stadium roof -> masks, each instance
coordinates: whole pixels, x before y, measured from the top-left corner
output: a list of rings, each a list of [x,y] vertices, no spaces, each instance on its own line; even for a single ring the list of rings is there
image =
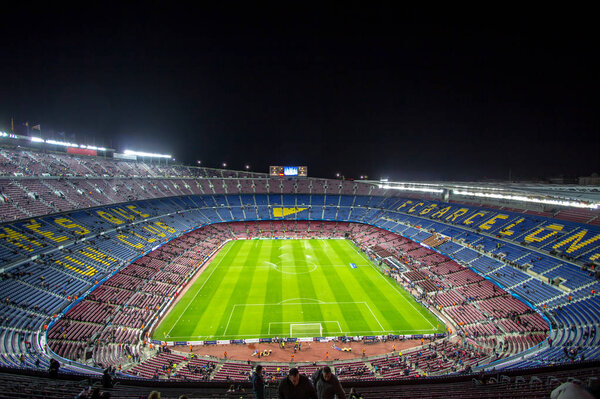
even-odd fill
[[[471,198],[485,198],[518,202],[528,202],[548,205],[565,206],[594,209],[600,209],[600,186],[565,185],[555,184],[531,183],[496,182],[485,183],[479,182],[400,182],[383,181],[370,181],[384,188],[395,189],[406,191],[427,192],[441,194],[446,193],[452,197]]]

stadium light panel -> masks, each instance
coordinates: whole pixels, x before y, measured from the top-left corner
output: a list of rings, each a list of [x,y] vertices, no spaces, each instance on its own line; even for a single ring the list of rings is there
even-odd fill
[[[77,144],[68,142],[59,141],[50,139],[48,139],[44,140],[45,143],[55,145],[69,147],[73,147],[77,148],[81,147]]]
[[[522,195],[502,194],[493,193],[477,192],[458,190],[454,190],[451,192],[455,195],[470,196],[498,199],[502,199],[525,202],[572,207],[592,209],[600,209],[600,204],[577,201],[550,199],[535,197],[531,197]]]
[[[85,148],[85,149],[101,151],[106,151],[106,148],[102,147],[98,147],[91,145],[80,145],[80,148]]]
[[[414,191],[418,192],[439,193],[443,193],[444,189],[439,189],[423,187],[407,186],[401,185],[379,184],[379,188],[386,189],[393,189],[403,191]]]
[[[161,158],[172,159],[171,155],[163,154],[151,153],[128,150],[124,150],[124,154],[129,155],[134,155],[142,157]]]

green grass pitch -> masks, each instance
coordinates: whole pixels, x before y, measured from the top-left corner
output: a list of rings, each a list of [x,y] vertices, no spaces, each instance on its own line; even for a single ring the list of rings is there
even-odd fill
[[[244,338],[330,336],[338,335],[426,334],[445,331],[445,326],[392,280],[380,272],[374,264],[347,239],[274,240],[240,240],[227,243],[176,305],[163,319],[153,334],[153,339],[175,341],[224,340]],[[353,262],[357,268],[350,267]]]

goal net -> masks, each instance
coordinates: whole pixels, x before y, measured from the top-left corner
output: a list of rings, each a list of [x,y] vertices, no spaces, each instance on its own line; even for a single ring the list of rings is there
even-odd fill
[[[323,329],[321,323],[300,323],[298,324],[290,324],[290,337],[323,337]]]

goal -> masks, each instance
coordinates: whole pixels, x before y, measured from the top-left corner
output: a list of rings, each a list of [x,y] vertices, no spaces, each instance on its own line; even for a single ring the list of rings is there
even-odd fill
[[[319,337],[323,336],[323,328],[321,323],[299,323],[297,324],[290,324],[290,337]]]

